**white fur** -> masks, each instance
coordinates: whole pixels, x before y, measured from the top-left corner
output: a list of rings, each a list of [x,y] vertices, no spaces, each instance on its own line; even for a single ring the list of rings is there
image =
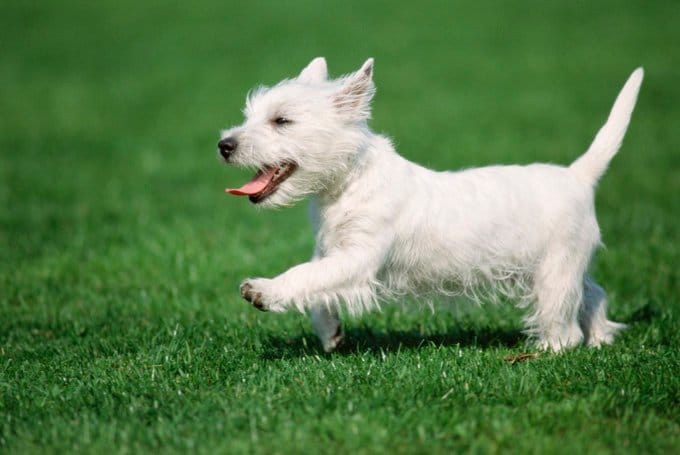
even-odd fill
[[[300,167],[276,192],[258,205],[269,207],[288,205],[311,194],[317,245],[312,259],[270,279],[246,279],[241,288],[245,297],[270,311],[280,312],[292,307],[311,311],[313,323],[326,351],[334,349],[342,338],[337,307],[342,303],[352,315],[377,306],[378,302],[412,294],[424,300],[436,295],[469,297],[477,301],[500,294],[516,298],[520,306],[531,308],[525,320],[528,333],[536,337],[539,345],[556,351],[585,342],[591,347],[610,342],[622,325],[606,320],[606,294],[586,273],[594,251],[601,242],[594,207],[594,187],[623,140],[643,77],[642,69],[635,70],[620,94],[607,121],[586,153],[568,167],[544,164],[521,166],[493,166],[454,172],[434,172],[398,156],[388,138],[372,132],[367,125],[373,92],[373,59],[369,59],[355,74],[328,81],[325,59],[317,58],[295,79],[284,81],[274,87],[257,89],[248,98],[245,124],[222,133],[222,138],[235,137],[240,145],[229,161],[234,164],[256,168],[292,160]],[[271,124],[276,116],[284,116],[293,122],[281,128]]]

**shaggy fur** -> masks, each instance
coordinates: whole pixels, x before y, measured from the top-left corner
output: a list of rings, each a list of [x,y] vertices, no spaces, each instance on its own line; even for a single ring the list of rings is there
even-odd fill
[[[493,166],[454,172],[434,172],[398,156],[389,139],[370,130],[367,125],[374,93],[372,58],[355,73],[329,81],[324,58],[314,59],[297,78],[284,81],[271,88],[258,88],[248,96],[243,125],[222,132],[222,140],[234,141],[228,152],[220,144],[222,157],[231,164],[263,170],[284,163],[295,163],[295,172],[257,205],[265,207],[285,206],[310,195],[317,243],[312,259],[273,278],[246,279],[241,286],[242,296],[262,310],[281,312],[293,307],[311,312],[313,325],[326,351],[333,350],[343,338],[338,310],[341,303],[352,315],[377,306],[378,302],[412,294],[424,300],[436,295],[469,297],[478,301],[499,294],[514,297],[520,306],[528,308],[525,326],[541,347],[556,351],[585,342],[589,347],[611,342],[622,325],[606,319],[606,295],[587,273],[593,253],[601,241],[594,208],[594,187],[622,143],[643,77],[642,68],[633,73],[621,91],[607,120],[587,152],[568,167],[538,163],[526,166]]]

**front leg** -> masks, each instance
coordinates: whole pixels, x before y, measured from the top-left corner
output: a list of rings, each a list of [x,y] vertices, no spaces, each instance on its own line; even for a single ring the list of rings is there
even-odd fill
[[[313,307],[315,302],[329,302],[336,303],[341,300],[352,305],[366,305],[375,300],[375,278],[385,256],[383,250],[352,250],[316,259],[296,266],[272,279],[257,278],[245,280],[240,287],[242,296],[260,310],[267,311],[281,312],[293,306],[302,311],[307,307]]]
[[[342,343],[344,336],[338,310],[336,306],[316,305],[310,309],[310,313],[313,327],[323,346],[324,352],[332,352]]]

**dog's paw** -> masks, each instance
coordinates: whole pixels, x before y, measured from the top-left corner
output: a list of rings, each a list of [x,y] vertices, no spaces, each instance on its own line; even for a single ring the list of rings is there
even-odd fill
[[[261,311],[271,311],[278,312],[283,311],[283,307],[275,296],[272,287],[272,279],[257,278],[255,279],[246,279],[240,286],[240,292],[243,298],[250,303],[256,308]]]
[[[262,311],[267,311],[264,305],[263,300],[262,292],[256,290],[250,280],[245,280],[240,286],[240,292],[242,297],[249,302],[256,308]]]
[[[323,348],[326,353],[330,353],[333,352],[339,348],[344,344],[344,340],[345,338],[344,333],[341,327],[338,327],[335,334],[322,341]]]

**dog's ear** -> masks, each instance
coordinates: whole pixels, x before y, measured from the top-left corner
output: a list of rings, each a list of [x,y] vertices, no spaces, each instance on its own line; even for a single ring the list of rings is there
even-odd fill
[[[327,79],[327,67],[326,60],[322,57],[317,57],[310,62],[302,71],[298,77],[298,81],[309,83],[322,82]]]
[[[375,86],[372,79],[374,63],[373,58],[369,58],[358,71],[344,78],[340,90],[334,97],[334,104],[340,113],[355,121],[370,119],[370,104],[375,92]]]

